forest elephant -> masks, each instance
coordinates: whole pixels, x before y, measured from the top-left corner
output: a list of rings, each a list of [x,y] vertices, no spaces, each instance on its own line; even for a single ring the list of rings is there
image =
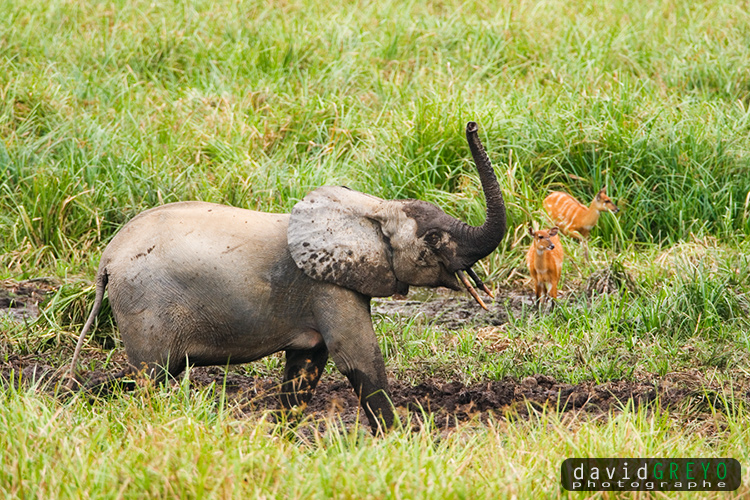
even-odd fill
[[[146,210],[124,225],[104,250],[97,270],[95,304],[82,330],[69,371],[72,379],[80,350],[102,304],[105,290],[128,357],[129,369],[110,377],[110,381],[141,370],[157,380],[179,375],[187,366],[224,365],[250,362],[280,351],[286,351],[280,399],[285,407],[309,402],[329,356],[351,383],[373,430],[393,425],[394,415],[389,397],[385,365],[373,327],[369,299],[407,293],[409,285],[460,289],[459,279],[479,298],[464,273],[468,273],[479,287],[488,291],[470,267],[496,249],[506,232],[506,206],[492,166],[478,137],[477,124],[469,121],[465,131],[485,195],[487,210],[484,225],[474,227],[452,217],[431,203],[418,200],[385,200],[343,187],[326,186],[314,190],[297,203],[290,214],[265,213],[204,202],[178,202]]]

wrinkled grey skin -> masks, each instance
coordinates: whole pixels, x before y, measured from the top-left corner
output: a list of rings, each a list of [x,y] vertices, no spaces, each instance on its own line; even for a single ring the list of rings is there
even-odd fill
[[[488,205],[488,219],[482,227],[471,227],[449,216],[431,203],[414,200],[387,201],[341,187],[325,187],[315,190],[295,206],[291,215],[258,212],[203,202],[180,202],[154,208],[135,217],[120,230],[102,254],[97,278],[96,301],[82,333],[70,368],[72,376],[83,341],[99,310],[105,289],[108,285],[110,304],[124,343],[132,372],[141,370],[158,379],[179,374],[187,364],[199,366],[249,362],[282,350],[286,353],[281,400],[286,407],[309,401],[330,354],[339,370],[351,381],[374,432],[381,424],[392,426],[394,415],[388,398],[385,366],[370,318],[370,297],[406,293],[409,285],[459,287],[455,274],[466,269],[495,249],[505,232],[505,206],[492,169],[478,139],[476,123],[467,124],[467,136],[479,171]]]

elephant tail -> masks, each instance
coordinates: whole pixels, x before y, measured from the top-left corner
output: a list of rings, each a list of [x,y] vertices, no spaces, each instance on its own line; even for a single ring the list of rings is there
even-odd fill
[[[91,328],[100,310],[108,280],[108,275],[105,267],[98,272],[96,283],[96,291],[95,300],[89,316],[79,336],[78,341],[73,356],[68,374],[69,382],[70,386],[77,384],[74,374],[78,359],[87,334]]]

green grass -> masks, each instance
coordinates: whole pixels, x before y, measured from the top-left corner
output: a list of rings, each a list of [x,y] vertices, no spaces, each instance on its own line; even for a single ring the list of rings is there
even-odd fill
[[[750,262],[746,249],[750,233],[750,15],[745,5],[723,0],[655,2],[594,1],[500,2],[456,1],[367,2],[294,0],[280,2],[0,1],[0,278],[52,277],[62,284],[37,322],[17,323],[0,316],[0,363],[19,355],[40,355],[58,367],[66,364],[93,297],[92,279],[103,248],[123,223],[144,209],[176,200],[200,199],[260,210],[287,211],[312,188],[325,184],[341,184],[385,198],[424,198],[472,224],[482,223],[485,203],[464,137],[465,122],[475,119],[494,165],[509,208],[510,232],[498,250],[481,264],[494,284],[523,288],[527,222],[546,224],[540,203],[550,190],[566,190],[586,203],[604,184],[622,212],[602,217],[593,232],[588,262],[578,244],[565,240],[564,299],[550,315],[515,308],[503,328],[446,330],[417,317],[376,317],[376,326],[390,374],[414,381],[433,375],[467,383],[543,373],[566,383],[634,379],[695,370],[716,383],[746,388],[750,373]],[[184,388],[143,390],[92,405],[78,397],[66,401],[3,386],[0,392],[0,489],[7,497],[245,497],[432,498],[561,496],[556,467],[568,456],[736,456],[745,466],[744,485],[750,481],[746,397],[739,395],[703,427],[675,412],[626,409],[600,421],[558,414],[467,425],[452,433],[396,431],[381,439],[370,439],[363,430],[335,427],[327,433],[243,417],[214,393]],[[111,354],[122,350],[106,301],[91,346]],[[270,357],[242,368],[247,373],[279,376],[280,358]],[[629,286],[615,294],[587,293],[605,274]]]

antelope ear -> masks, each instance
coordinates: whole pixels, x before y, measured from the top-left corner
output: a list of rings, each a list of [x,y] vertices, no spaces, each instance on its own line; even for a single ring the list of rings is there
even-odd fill
[[[311,192],[295,205],[292,211],[287,233],[289,251],[297,266],[311,278],[328,282],[351,289],[368,296],[389,296],[398,292],[405,293],[404,286],[396,278],[392,265],[391,250],[384,237],[379,223],[371,217],[385,201],[381,199],[343,187],[325,186]]]
[[[552,237],[558,234],[558,227],[556,226],[549,230],[549,236]]]
[[[603,186],[600,190],[596,195],[596,199],[599,200],[601,200],[602,195],[606,195],[606,186]]]

